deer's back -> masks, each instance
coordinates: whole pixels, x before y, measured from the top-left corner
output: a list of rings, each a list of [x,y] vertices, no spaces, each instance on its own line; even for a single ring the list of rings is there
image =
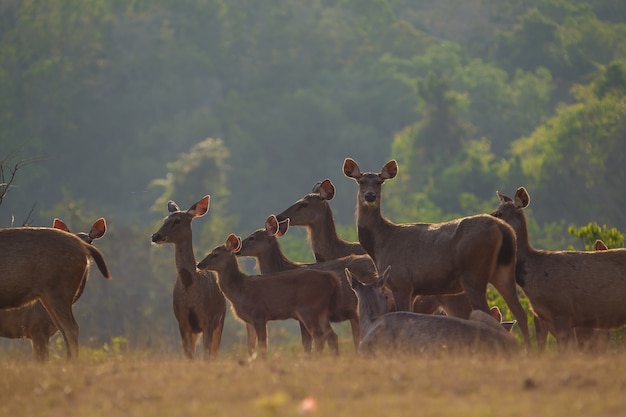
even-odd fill
[[[51,228],[25,228],[10,228],[0,230],[0,253],[2,253],[2,262],[0,262],[0,308],[7,307],[18,307],[31,300],[33,294],[40,295],[52,290],[57,291],[65,291],[74,295],[85,273],[88,263],[89,253],[85,243],[78,237],[70,233]]]
[[[429,283],[429,288],[434,288],[442,282],[442,277],[457,277],[468,268],[472,268],[477,259],[490,259],[498,256],[502,238],[501,221],[489,215],[476,215],[442,223],[422,223],[395,225],[387,228],[380,236],[375,236],[376,241],[374,257],[379,271],[391,265],[394,271],[394,276],[420,277],[420,282]]]
[[[623,298],[626,293],[626,249],[615,249],[603,251],[590,252],[578,251],[535,251],[525,256],[519,256],[517,271],[523,278],[525,283],[523,289],[529,298],[534,310],[543,318],[549,318],[556,314],[564,314],[573,318],[575,326],[597,326],[603,328],[618,327],[626,323],[626,305]]]
[[[480,321],[460,319],[453,317],[405,312],[386,313],[376,321],[361,341],[360,350],[366,353],[372,353],[376,351],[395,350],[413,354],[436,353],[448,352],[452,353],[501,352],[517,350],[520,346],[512,335],[508,334],[503,330]],[[499,325],[494,320],[494,326]]]
[[[241,287],[235,292],[229,292],[225,293],[232,303],[236,313],[241,319],[248,321],[257,317],[264,317],[268,320],[281,320],[291,318],[296,318],[296,313],[301,309],[306,309],[310,311],[320,311],[324,309],[331,309],[333,301],[340,301],[340,282],[336,274],[332,272],[303,269],[299,269],[268,275],[247,276]]]

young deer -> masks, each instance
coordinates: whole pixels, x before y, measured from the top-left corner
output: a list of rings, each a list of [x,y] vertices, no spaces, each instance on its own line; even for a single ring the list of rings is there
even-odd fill
[[[626,249],[617,249],[594,251],[551,251],[535,249],[530,243],[526,219],[524,209],[530,204],[530,196],[524,187],[519,187],[513,198],[498,193],[501,205],[491,214],[508,222],[514,229],[517,235],[518,256],[516,269],[518,282],[529,299],[535,316],[540,319],[535,321],[540,324],[536,330],[538,343],[545,345],[545,333],[552,327],[560,351],[571,350],[576,340],[575,328],[585,328],[610,330],[626,325],[626,305],[623,301],[623,293],[626,280]]]
[[[358,351],[369,356],[380,352],[391,351],[418,355],[448,353],[508,353],[520,350],[521,346],[513,336],[499,324],[494,317],[480,310],[474,310],[467,319],[439,315],[415,313],[403,311],[387,312],[387,296],[383,289],[389,278],[389,266],[380,278],[372,284],[363,284],[346,269],[346,276],[357,296],[362,338]]]
[[[152,235],[152,242],[158,244],[170,243],[174,245],[177,275],[173,291],[173,304],[174,314],[178,322],[184,355],[189,359],[193,359],[199,337],[202,333],[204,359],[208,360],[217,356],[220,345],[226,312],[226,301],[217,284],[215,275],[209,271],[198,271],[193,250],[192,231],[192,220],[205,215],[209,208],[210,196],[206,195],[185,211],[181,211],[178,205],[172,201],[168,202],[169,215],[165,218],[162,225],[158,231]]]
[[[238,256],[250,256],[256,258],[259,271],[264,275],[284,271],[305,268],[335,272],[341,281],[341,302],[332,312],[330,318],[331,322],[350,321],[355,349],[360,339],[356,296],[345,279],[344,268],[350,268],[359,279],[365,282],[370,282],[377,278],[377,270],[369,256],[352,255],[333,260],[309,264],[294,262],[288,259],[283,253],[278,242],[277,238],[285,234],[289,226],[289,219],[279,223],[275,215],[270,215],[265,222],[265,228],[257,230],[243,240]],[[311,351],[312,338],[302,323],[300,323],[303,345],[306,351]]]
[[[25,338],[30,339],[32,347],[36,360],[43,362],[47,361],[49,357],[48,347],[50,338],[59,331],[58,330],[47,311],[39,301],[27,306],[10,310],[0,310],[0,337],[11,338]],[[100,218],[93,224],[89,233],[77,233],[75,234],[89,244],[100,238],[106,233],[106,223],[104,218]],[[85,275],[74,297],[73,303],[81,296],[85,286],[87,275]],[[54,228],[70,232],[64,222],[55,218],[53,224]]]
[[[110,279],[108,268],[101,252],[95,247],[85,242],[75,235],[61,230],[50,228],[20,227],[0,229],[0,251],[2,258],[0,265],[0,309],[12,309],[26,306],[39,300],[49,315],[55,327],[59,329],[64,339],[68,359],[78,358],[79,346],[78,340],[79,326],[72,313],[72,305],[89,270],[90,258],[94,260],[99,270],[106,279]]]
[[[329,201],[335,197],[335,186],[329,179],[325,179],[314,186],[311,192],[294,203],[276,216],[280,223],[289,218],[291,226],[302,226],[306,228],[308,239],[317,262],[321,262],[341,258],[346,256],[357,255],[371,259],[359,242],[349,242],[339,237],[334,221],[333,214]],[[464,318],[468,318],[472,310],[468,300],[464,293],[449,295],[417,295],[412,306],[412,311],[429,314],[434,313],[441,307],[449,315]]]
[[[230,302],[235,316],[245,323],[253,327],[258,338],[260,355],[265,359],[267,352],[267,322],[275,320],[295,319],[302,323],[314,338],[316,352],[322,352],[326,339],[333,352],[338,355],[338,338],[330,325],[329,318],[332,312],[341,301],[341,285],[337,275],[331,272],[308,269],[296,269],[277,273],[251,276],[244,273],[239,267],[236,254],[241,248],[241,238],[231,233],[224,244],[217,247],[198,264],[198,268],[211,270],[217,272],[219,286]],[[254,357],[255,346],[248,338],[248,355]]]
[[[379,173],[362,172],[354,160],[346,157],[343,168],[344,174],[358,183],[356,219],[359,241],[363,247],[374,260],[379,270],[391,265],[395,270],[389,282],[398,310],[409,311],[414,296],[420,294],[456,294],[464,291],[473,309],[489,312],[486,296],[487,283],[491,283],[501,295],[517,320],[527,346],[530,342],[526,314],[518,299],[515,277],[516,241],[515,231],[503,221],[488,215],[475,215],[437,224],[420,223],[410,224],[395,224],[384,217],[381,211],[382,185],[386,180],[395,178],[399,170],[395,160],[389,161]]]

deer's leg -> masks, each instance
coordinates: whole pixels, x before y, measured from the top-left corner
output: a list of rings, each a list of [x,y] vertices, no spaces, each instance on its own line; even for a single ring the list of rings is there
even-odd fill
[[[49,339],[47,333],[39,329],[40,330],[31,335],[31,342],[34,354],[37,361],[42,362],[46,362],[49,357],[49,353],[48,349]]]
[[[254,328],[256,332],[258,339],[258,345],[260,354],[262,359],[266,359],[267,355],[267,346],[268,342],[267,331],[267,322],[263,321],[259,321],[254,323]]]
[[[564,316],[557,316],[559,317],[554,317],[554,321],[553,326],[554,326],[555,336],[557,340],[558,348],[560,352],[570,352],[576,350],[576,335],[572,326],[569,318]]]
[[[311,334],[304,323],[300,320],[299,323],[301,334],[301,339],[303,348],[305,353],[311,353],[312,349],[313,338]]]
[[[183,350],[184,356],[188,359],[193,359],[195,352],[195,348],[199,334],[193,333],[187,324],[183,322],[179,322],[179,331],[181,338],[181,342]]]
[[[550,324],[547,322],[539,318],[538,316],[534,315],[534,320],[535,332],[537,344],[537,348],[539,352],[544,352],[546,348],[547,343],[548,331]]]
[[[492,283],[495,288],[496,288],[513,314],[522,333],[527,348],[530,348],[530,332],[528,329],[528,319],[524,308],[517,297],[517,288],[515,285],[515,280],[512,279],[506,283],[496,282]]]
[[[66,301],[58,298],[52,299],[41,298],[40,301],[47,311],[51,319],[63,336],[67,351],[67,359],[78,358],[79,347],[78,340],[79,326],[73,315],[71,307],[71,300]]]
[[[217,325],[211,330],[212,335],[210,347],[210,355],[212,358],[216,358],[220,347],[224,324],[225,317],[222,315],[218,321]]]
[[[247,350],[249,358],[254,358],[257,342],[257,333],[254,325],[250,323],[246,323],[247,335]]]
[[[358,350],[360,342],[360,327],[359,320],[358,316],[357,316],[350,319],[350,322],[353,340],[355,350],[359,351]]]

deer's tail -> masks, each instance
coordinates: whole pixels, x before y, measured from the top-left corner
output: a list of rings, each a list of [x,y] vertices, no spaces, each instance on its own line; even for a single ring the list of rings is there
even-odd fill
[[[85,246],[89,252],[90,256],[92,257],[101,273],[107,280],[111,279],[109,271],[103,255],[101,251],[93,245],[85,243]]]
[[[505,224],[500,224],[499,227],[502,234],[502,241],[498,255],[497,261],[498,265],[508,265],[516,261],[516,237],[515,233],[512,228]]]

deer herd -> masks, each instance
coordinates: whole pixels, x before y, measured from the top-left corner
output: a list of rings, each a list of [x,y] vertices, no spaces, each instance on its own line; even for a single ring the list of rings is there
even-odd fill
[[[229,303],[234,316],[246,325],[248,356],[268,356],[268,321],[294,319],[299,323],[304,352],[322,352],[326,344],[335,355],[339,354],[339,339],[331,324],[346,321],[350,323],[355,352],[365,355],[394,351],[415,355],[438,354],[449,352],[504,354],[532,350],[527,315],[518,297],[520,290],[528,297],[533,318],[537,351],[544,351],[549,332],[556,338],[559,352],[590,350],[601,352],[607,349],[609,331],[626,325],[626,249],[608,249],[599,242],[594,252],[539,250],[531,247],[524,209],[531,203],[528,192],[521,186],[511,198],[498,192],[499,206],[491,214],[478,214],[440,223],[394,223],[383,215],[381,208],[383,183],[399,174],[396,160],[388,161],[379,172],[362,172],[355,160],[346,157],[342,172],[357,183],[356,220],[358,242],[345,241],[337,232],[330,203],[336,190],[329,178],[316,184],[312,191],[278,214],[268,216],[263,226],[243,239],[233,233],[197,263],[192,242],[192,220],[208,213],[210,196],[204,196],[185,211],[171,200],[167,206],[169,214],[151,238],[152,244],[173,244],[177,274],[173,291],[173,312],[178,323],[184,356],[192,360],[201,337],[205,360],[217,357]],[[79,357],[79,327],[71,310],[85,286],[91,259],[106,279],[111,278],[102,252],[91,243],[106,233],[105,219],[97,219],[89,233],[74,234],[57,218],[51,227],[0,228],[0,337],[31,339],[36,360],[47,361],[49,339],[58,331],[62,335],[69,360]],[[316,262],[306,264],[289,260],[281,251],[279,240],[292,227],[304,227]],[[515,319],[504,323],[499,309],[486,301],[488,284],[498,291]],[[240,268],[239,257],[255,257],[258,274],[250,276]],[[509,331],[515,323],[520,330],[522,343]]]

